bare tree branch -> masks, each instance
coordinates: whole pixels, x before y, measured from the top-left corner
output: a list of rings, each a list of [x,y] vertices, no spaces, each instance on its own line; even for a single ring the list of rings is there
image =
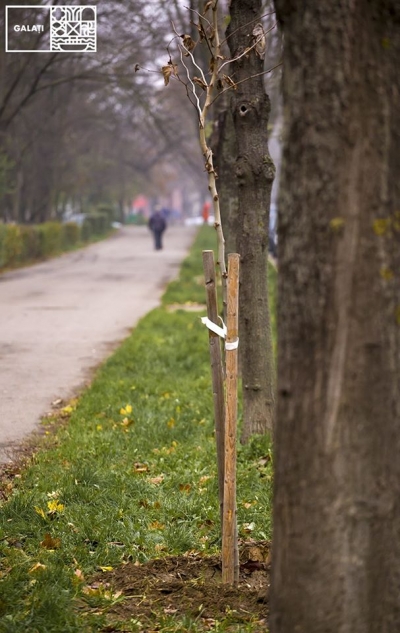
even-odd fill
[[[210,105],[211,105],[223,94],[229,90],[235,89],[236,86],[242,83],[250,80],[256,77],[267,74],[271,72],[282,65],[282,61],[280,63],[269,69],[261,72],[262,73],[257,73],[248,77],[245,79],[238,82],[233,86],[229,86],[226,88],[220,91],[213,100]]]

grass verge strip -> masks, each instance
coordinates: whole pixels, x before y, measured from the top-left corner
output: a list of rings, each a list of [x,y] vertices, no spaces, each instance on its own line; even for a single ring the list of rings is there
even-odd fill
[[[135,586],[117,592],[107,578],[128,568],[145,569],[172,556],[191,561],[202,559],[209,562],[220,550],[218,503],[207,330],[199,322],[204,312],[193,312],[182,309],[168,310],[169,303],[204,302],[201,272],[201,250],[215,243],[212,230],[204,227],[200,232],[178,280],[169,285],[161,306],[142,319],[132,334],[98,371],[92,385],[79,400],[46,421],[48,434],[29,466],[15,479],[7,501],[1,506],[0,527],[0,633],[83,633],[87,631],[200,631],[218,626],[220,630],[257,631],[253,615],[239,617],[227,608],[215,618],[212,610],[207,614],[204,607],[188,614],[174,611],[174,598],[151,602],[145,623],[140,620],[140,604],[145,604],[145,596],[135,598]],[[255,438],[245,447],[239,447],[238,482],[238,512],[239,534],[243,539],[264,540],[270,538],[270,500],[271,458],[268,438]],[[118,611],[118,605],[129,603],[131,609]],[[60,415],[68,418],[68,423],[59,426]],[[166,571],[161,564],[158,581]]]

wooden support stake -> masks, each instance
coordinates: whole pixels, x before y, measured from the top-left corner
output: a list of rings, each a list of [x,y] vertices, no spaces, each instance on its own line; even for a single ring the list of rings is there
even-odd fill
[[[225,469],[223,519],[222,552],[222,582],[233,585],[237,582],[239,569],[236,518],[236,467],[237,401],[238,347],[234,345],[238,342],[238,306],[239,284],[239,263],[240,257],[237,253],[228,255],[227,304],[226,369],[226,398],[225,421]]]
[[[225,456],[224,443],[225,439],[224,435],[225,417],[224,386],[222,354],[221,349],[220,339],[218,335],[209,330],[209,344],[211,368],[214,410],[215,431],[216,435],[217,463],[219,498],[220,510],[221,530],[222,532],[223,518],[224,482],[224,462]],[[206,292],[207,314],[208,318],[214,323],[220,326],[221,324],[218,319],[218,312],[214,255],[213,250],[207,250],[203,252],[203,266],[205,281]]]

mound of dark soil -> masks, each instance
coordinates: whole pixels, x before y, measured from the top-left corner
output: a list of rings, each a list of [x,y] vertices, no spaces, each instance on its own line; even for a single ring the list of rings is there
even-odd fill
[[[197,619],[199,630],[212,630],[217,621],[228,620],[233,630],[240,631],[240,625],[254,623],[254,631],[265,631],[267,622],[270,557],[270,542],[247,541],[240,546],[240,581],[237,587],[222,585],[220,557],[206,557],[196,553],[180,556],[167,557],[154,560],[142,565],[130,562],[112,571],[98,574],[90,586],[95,589],[100,586],[121,597],[107,611],[108,625],[102,630],[109,632],[124,630],[116,626],[117,622],[128,621],[132,618],[141,622],[145,633],[159,630],[158,624],[168,615],[179,621],[186,616]]]

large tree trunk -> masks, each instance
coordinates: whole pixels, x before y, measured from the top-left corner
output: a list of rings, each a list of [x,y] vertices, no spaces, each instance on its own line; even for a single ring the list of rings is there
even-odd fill
[[[238,88],[232,91],[231,104],[238,151],[236,159],[235,170],[238,194],[237,251],[241,256],[240,295],[240,343],[242,368],[244,424],[241,441],[246,441],[253,433],[264,433],[273,428],[275,398],[274,393],[274,369],[267,289],[267,265],[270,197],[275,171],[268,149],[268,120],[270,108],[269,98],[265,93],[262,74],[263,62],[254,49],[231,64],[230,73]],[[253,30],[260,18],[262,10],[261,0],[231,0],[230,9],[231,20],[227,30],[228,42],[232,58],[239,57],[253,42]]]
[[[310,0],[297,6],[292,0],[275,0],[284,35],[284,72],[285,144],[279,209],[278,414],[275,448],[274,535],[270,633],[394,633],[400,631],[400,165],[400,4],[375,0]]]

